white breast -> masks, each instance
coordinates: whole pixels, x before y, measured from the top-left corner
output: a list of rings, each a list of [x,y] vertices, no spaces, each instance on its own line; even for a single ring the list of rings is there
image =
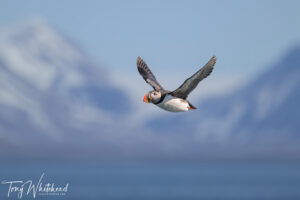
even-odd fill
[[[156,105],[159,107],[165,110],[172,112],[181,112],[188,111],[189,106],[188,102],[180,98],[177,98],[170,95],[166,95],[166,96],[162,102]]]

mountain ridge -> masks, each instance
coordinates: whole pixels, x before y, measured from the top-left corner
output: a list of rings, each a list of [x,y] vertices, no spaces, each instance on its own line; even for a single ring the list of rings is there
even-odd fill
[[[88,56],[85,52],[58,33],[45,22],[38,20],[33,20],[35,21],[7,28],[4,33],[0,33],[0,105],[1,109],[0,118],[0,127],[2,138],[9,143],[27,148],[31,145],[36,146],[42,146],[48,143],[53,145],[66,140],[71,134],[78,134],[83,132],[90,133],[96,131],[90,127],[98,127],[97,131],[100,135],[116,127],[114,123],[114,119],[120,119],[131,112],[131,103],[125,92],[116,86],[108,77],[106,72]],[[123,98],[120,104],[118,98]],[[33,142],[38,140],[41,144]]]
[[[272,67],[258,76],[247,84],[232,93],[219,97],[212,97],[202,101],[198,107],[198,111],[191,113],[188,115],[182,114],[158,118],[151,121],[146,124],[151,131],[179,134],[185,134],[205,143],[209,141],[213,141],[219,144],[237,145],[241,143],[247,148],[251,145],[255,146],[263,144],[268,148],[281,149],[275,146],[285,144],[289,142],[299,151],[297,147],[300,141],[300,137],[299,133],[300,127],[298,121],[300,118],[299,112],[295,111],[299,108],[300,96],[300,47],[298,46],[289,52]],[[289,148],[283,149],[283,151]]]
[[[155,116],[144,124],[133,125],[135,111],[126,91],[116,86],[110,79],[106,70],[93,61],[89,55],[71,40],[55,31],[52,27],[42,21],[35,20],[31,22],[9,28],[0,34],[0,151],[0,158],[8,158],[99,159],[168,159],[215,160],[224,159],[287,159],[300,159],[298,126],[300,94],[300,47],[294,48],[267,70],[248,83],[229,93],[210,97],[200,102],[196,111],[181,113],[166,113],[163,117]]]

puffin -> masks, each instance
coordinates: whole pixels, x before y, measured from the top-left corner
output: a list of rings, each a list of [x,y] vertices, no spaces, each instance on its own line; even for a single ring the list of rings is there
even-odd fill
[[[174,91],[165,90],[159,83],[156,79],[154,75],[149,68],[146,63],[139,55],[137,61],[137,67],[138,71],[143,78],[154,90],[150,91],[144,96],[143,101],[146,103],[151,103],[167,111],[172,112],[183,112],[196,109],[196,107],[191,104],[187,99],[188,95],[196,88],[200,81],[204,79],[210,75],[213,70],[214,66],[216,62],[216,57],[214,56],[200,69],[194,74],[183,82],[184,83]]]

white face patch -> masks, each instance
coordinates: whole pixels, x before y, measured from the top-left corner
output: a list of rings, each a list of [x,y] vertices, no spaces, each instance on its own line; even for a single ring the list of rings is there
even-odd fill
[[[157,97],[160,96],[160,92],[157,92],[155,91],[151,93],[152,98],[153,97]]]
[[[155,103],[160,101],[161,97],[161,93],[157,91],[152,91],[151,90],[150,95],[152,98],[151,102]]]

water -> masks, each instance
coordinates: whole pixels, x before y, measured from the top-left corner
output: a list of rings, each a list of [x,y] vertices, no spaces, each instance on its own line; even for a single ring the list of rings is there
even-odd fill
[[[207,200],[261,200],[292,200],[300,199],[300,163],[222,163],[218,162],[214,163],[168,162],[104,162],[92,163],[80,162],[64,163],[44,162],[42,163],[5,163],[0,165],[0,180],[24,180],[22,181],[32,180],[35,184],[44,172],[43,183],[49,182],[61,186],[69,183],[67,192],[63,195],[37,195],[35,199],[55,199],[86,200],[90,199],[105,200],[165,200],[169,199],[192,200],[204,199]],[[8,189],[8,184],[0,184],[0,199],[17,199],[17,193],[11,193],[9,198],[7,197]],[[34,199],[32,193],[28,195],[23,194],[22,199]]]

